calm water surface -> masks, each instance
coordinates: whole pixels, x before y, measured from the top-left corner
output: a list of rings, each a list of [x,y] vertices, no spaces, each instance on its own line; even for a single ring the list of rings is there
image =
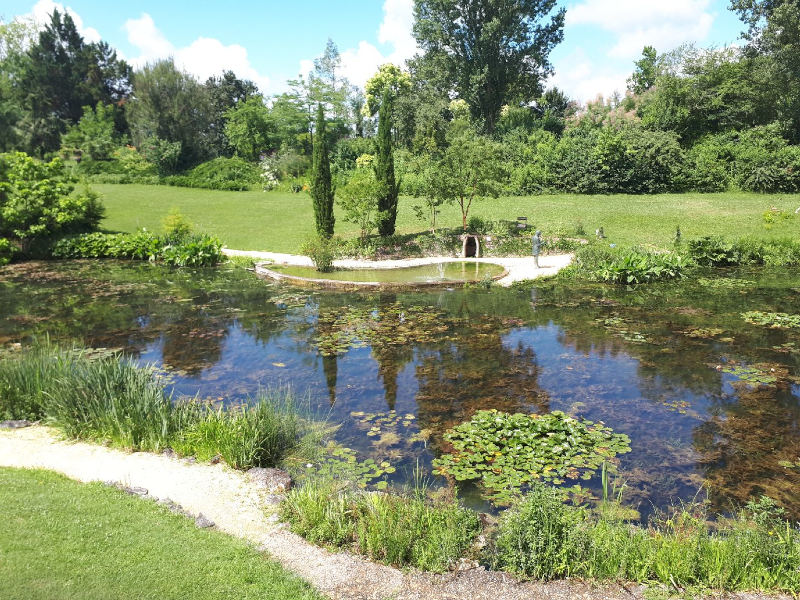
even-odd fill
[[[740,313],[751,310],[800,314],[800,272],[730,272],[726,278],[627,290],[600,286],[542,284],[532,290],[443,290],[406,293],[354,293],[312,292],[263,281],[245,271],[229,268],[177,271],[151,265],[96,262],[25,263],[0,269],[0,347],[47,334],[52,339],[121,350],[140,363],[154,363],[171,373],[176,393],[236,403],[265,387],[287,384],[308,395],[315,408],[341,427],[336,437],[364,457],[388,460],[397,466],[396,482],[408,478],[416,463],[426,468],[441,449],[443,432],[482,408],[539,413],[558,410],[604,423],[631,438],[632,452],[620,457],[620,475],[626,482],[625,500],[646,515],[654,507],[705,495],[720,512],[763,492],[779,500],[794,517],[800,517],[800,468],[781,466],[800,461],[800,330],[771,330],[746,323]],[[380,433],[371,435],[367,417],[384,418]]]

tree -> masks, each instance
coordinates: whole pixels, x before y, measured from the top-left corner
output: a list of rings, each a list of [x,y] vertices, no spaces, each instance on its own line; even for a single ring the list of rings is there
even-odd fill
[[[228,112],[250,98],[258,94],[258,88],[252,81],[238,79],[234,73],[228,70],[219,77],[209,77],[204,84],[207,92],[209,104],[209,129],[207,137],[209,146],[215,156],[232,156],[233,150],[226,139],[225,128]]]
[[[366,238],[375,228],[378,224],[378,203],[379,185],[372,168],[365,166],[356,169],[350,177],[347,183],[337,193],[337,201],[345,212],[345,220],[358,226],[362,238]]]
[[[145,66],[135,73],[133,98],[129,105],[128,114],[134,145],[141,146],[145,141],[154,137],[182,145],[176,168],[185,169],[208,159],[210,154],[207,138],[210,119],[210,111],[206,89],[188,74],[178,69],[172,59],[166,59]]]
[[[379,68],[378,72],[365,83],[365,104],[363,110],[364,115],[372,117],[378,112],[381,100],[388,94],[389,100],[395,105],[400,98],[411,92],[412,86],[410,73],[391,63],[386,63]]]
[[[83,109],[83,115],[78,123],[69,128],[67,132],[62,136],[62,147],[71,151],[79,150],[82,156],[95,160],[108,160],[116,147],[120,145],[115,129],[114,106],[98,103],[95,109],[86,105]]]
[[[378,229],[381,236],[393,235],[395,231],[399,191],[399,185],[395,178],[393,151],[392,136],[391,132],[392,128],[392,104],[389,90],[385,90],[380,107],[377,142],[377,153],[375,163],[375,174],[378,185]]]
[[[461,211],[461,226],[467,231],[467,220],[472,203],[481,198],[498,196],[502,187],[501,180],[503,174],[501,146],[486,137],[468,130],[460,133],[452,139],[438,160],[430,159],[422,162],[422,169],[419,173],[421,181],[419,191],[427,197],[432,211],[440,204],[457,204]]]
[[[322,103],[319,103],[317,108],[316,131],[315,140],[313,144],[311,190],[317,233],[320,237],[327,238],[333,237],[335,219],[333,211],[334,199],[334,189],[331,176],[325,116]]]
[[[234,148],[237,155],[247,160],[257,161],[261,155],[276,149],[277,138],[275,125],[269,110],[260,94],[249,98],[227,112],[226,117],[225,134],[230,145]]]
[[[80,35],[71,17],[54,9],[49,24],[39,34],[38,40],[25,52],[13,82],[16,96],[27,113],[25,123],[29,149],[39,155],[59,148],[61,135],[69,124],[75,123],[82,117],[83,106],[94,106],[99,102],[118,105],[130,95],[131,69],[105,42],[86,44]]]
[[[635,69],[631,77],[627,79],[628,89],[635,94],[641,94],[653,87],[655,84],[658,73],[657,56],[657,52],[653,46],[645,46],[642,52],[642,58],[635,62]]]
[[[548,57],[551,51],[563,38],[565,9],[560,9],[548,18],[557,0],[414,0],[414,35],[424,54],[422,60],[432,65],[428,72],[445,79],[445,87],[469,103],[473,117],[482,121],[485,132],[493,132],[503,105],[532,99],[541,96],[543,80],[553,71]]]
[[[0,156],[0,238],[14,239],[21,243],[23,250],[27,250],[34,239],[58,234],[88,231],[96,228],[103,216],[104,210],[96,194],[87,189],[81,193],[74,193],[77,179],[68,172],[59,158],[46,164],[19,152]]]
[[[796,143],[800,143],[800,3],[796,0],[731,0],[731,8],[749,28],[742,36],[748,41],[747,54],[766,71],[764,79],[767,84],[774,99],[779,119],[785,123],[790,138]]]

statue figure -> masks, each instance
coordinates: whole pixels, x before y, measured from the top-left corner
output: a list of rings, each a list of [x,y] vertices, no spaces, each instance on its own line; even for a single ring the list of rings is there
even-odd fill
[[[539,268],[539,264],[538,259],[541,249],[542,242],[540,230],[536,230],[535,234],[532,239],[532,253],[534,257],[534,264],[536,268]]]

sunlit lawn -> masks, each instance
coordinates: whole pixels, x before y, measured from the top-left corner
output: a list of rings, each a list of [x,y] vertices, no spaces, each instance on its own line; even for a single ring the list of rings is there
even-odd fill
[[[663,246],[671,243],[677,226],[681,228],[684,239],[708,235],[775,237],[800,236],[800,216],[767,229],[764,224],[763,213],[773,207],[792,212],[800,206],[800,195],[765,195],[746,193],[701,194],[689,193],[646,196],[617,195],[605,196],[553,195],[522,197],[506,197],[475,202],[470,214],[487,219],[514,219],[518,216],[528,216],[528,223],[547,232],[556,228],[574,229],[580,224],[590,235],[601,225],[610,241],[625,244],[643,243]],[[108,211],[103,228],[115,231],[133,231],[141,227],[160,231],[162,219],[173,209],[177,209],[199,230],[215,233],[229,248],[283,252],[297,252],[302,242],[314,233],[314,221],[311,200],[307,193],[255,192],[228,192],[161,186],[133,185],[93,185],[103,196]],[[429,224],[416,218],[413,207],[419,200],[403,196],[399,202],[398,233],[409,233],[424,230]],[[455,205],[441,206],[438,226],[457,227],[461,222],[460,209]],[[336,233],[345,237],[357,235],[357,227],[344,221],[342,213],[337,209]]]
[[[171,514],[164,508],[100,484],[81,484],[51,472],[8,469],[0,469],[0,503],[4,523],[0,530],[0,598],[15,600],[197,599],[234,598],[238,599],[315,600],[323,599],[310,586],[243,542],[213,530],[199,530],[188,518]]]

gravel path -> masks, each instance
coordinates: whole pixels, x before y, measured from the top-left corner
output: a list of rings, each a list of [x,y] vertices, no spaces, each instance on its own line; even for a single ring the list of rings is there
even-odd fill
[[[563,268],[571,263],[573,258],[571,254],[541,256],[539,260],[540,268],[535,267],[533,257],[508,257],[467,259],[471,261],[483,262],[501,265],[508,270],[508,275],[496,283],[506,287],[517,281],[529,280],[545,276],[554,275]],[[334,266],[341,268],[396,268],[422,265],[441,262],[458,262],[465,259],[449,257],[425,257],[404,259],[372,261],[368,260],[346,259],[334,261]],[[257,260],[270,260],[277,263],[304,266],[313,266],[311,259],[305,256],[270,252],[248,251],[235,250],[224,248],[223,252],[228,256],[240,256],[247,257]]]
[[[270,496],[246,475],[221,465],[199,464],[167,456],[148,453],[128,453],[96,445],[61,440],[56,431],[40,426],[13,430],[0,430],[0,466],[50,469],[80,481],[114,482],[130,488],[145,488],[149,496],[174,502],[193,515],[201,514],[215,523],[218,529],[249,541],[268,553],[285,567],[301,576],[332,598],[345,600],[452,600],[590,599],[594,600],[643,598],[642,586],[598,585],[569,581],[547,583],[518,582],[509,575],[476,569],[437,575],[401,570],[377,564],[345,552],[333,553],[310,544],[285,529],[274,514],[275,496]],[[729,597],[745,600],[762,598],[753,594],[737,594]]]

